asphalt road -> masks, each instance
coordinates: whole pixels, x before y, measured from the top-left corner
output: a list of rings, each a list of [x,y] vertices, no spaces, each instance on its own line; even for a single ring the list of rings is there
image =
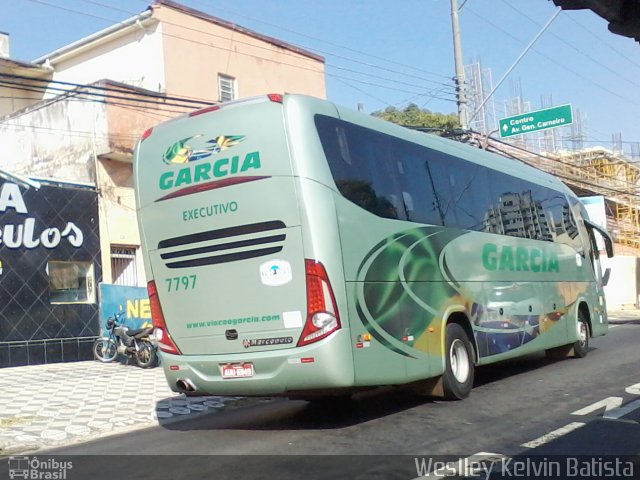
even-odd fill
[[[592,339],[591,350],[586,358],[549,361],[542,356],[534,356],[518,361],[479,369],[474,390],[469,398],[459,403],[420,399],[400,389],[389,389],[357,395],[350,408],[321,407],[298,401],[279,399],[254,403],[224,412],[42,453],[46,455],[74,455],[74,470],[69,470],[67,478],[103,478],[119,476],[126,478],[411,478],[417,477],[416,460],[442,455],[464,458],[482,452],[514,457],[524,454],[561,455],[640,455],[640,425],[631,420],[640,421],[640,320],[616,324],[605,337]],[[118,457],[133,454],[153,457]],[[640,479],[640,464],[635,473]]]

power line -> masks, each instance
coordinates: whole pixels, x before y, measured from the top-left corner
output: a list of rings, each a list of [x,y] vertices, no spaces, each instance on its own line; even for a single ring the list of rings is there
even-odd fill
[[[325,72],[326,75],[330,77],[339,78],[344,80],[357,82],[363,84],[383,88],[400,92],[407,93],[415,95],[420,95],[423,93],[408,90],[400,88],[396,88],[367,81],[357,79],[333,74],[331,73]],[[456,100],[452,98],[448,98],[436,97],[440,100],[452,102],[455,102]]]
[[[106,92],[122,93],[131,96],[144,98],[131,98],[131,100],[144,103],[155,103],[161,101],[170,106],[177,106],[187,108],[200,108],[213,105],[215,102],[198,101],[174,96],[167,96],[160,94],[142,92],[137,90],[131,89],[113,87],[109,87],[93,84],[81,84],[56,80],[30,79],[32,78],[16,75],[0,73],[0,81],[12,85],[22,86],[24,83],[1,79],[6,78],[17,80],[31,81],[43,84],[44,85],[29,85],[30,87],[42,89],[43,91],[52,90],[67,92],[72,92],[74,90],[50,86],[53,84],[68,87],[90,89]],[[125,97],[112,96],[112,98],[123,98]]]
[[[41,126],[31,125],[25,125],[17,123],[5,122],[4,125],[17,128],[37,130],[84,138],[96,137],[103,138],[110,138],[117,137],[135,140],[137,135],[119,134],[99,135],[94,132]],[[494,139],[493,141],[509,147],[546,160],[566,165],[576,169],[581,167],[560,159],[548,157],[535,152],[529,151],[523,148]],[[639,194],[634,194],[610,187],[605,187],[554,172],[555,176],[583,185],[600,188],[623,195],[640,196]],[[499,148],[492,144],[490,147],[494,150],[512,158],[516,159],[525,163],[529,163],[525,159],[516,156],[512,153]],[[93,98],[68,98],[65,100],[74,100],[104,103],[104,99],[101,95],[99,99]],[[125,104],[118,104],[125,108],[138,111],[142,113],[150,113]],[[622,182],[634,187],[636,186],[630,182]],[[79,93],[83,95],[94,95],[89,93]],[[477,134],[479,132],[472,132]]]
[[[380,76],[369,74],[364,74],[365,75],[391,82],[412,87],[422,87],[415,84]],[[330,65],[330,67],[352,73],[363,74],[362,72],[355,70],[335,65]],[[449,93],[453,96],[455,88],[451,85],[445,85],[442,89],[446,88],[450,88],[452,91]]]
[[[574,45],[566,41],[565,39],[551,31],[548,33],[559,41],[585,57],[595,64],[612,73],[621,79],[636,87],[640,87],[640,84],[636,83],[621,75],[616,71],[605,65],[587,53],[579,49]],[[516,8],[505,0],[502,0],[503,3],[518,14],[526,18],[535,25],[541,27],[538,22],[522,11]]]
[[[640,105],[640,103],[635,100],[623,96],[609,89],[588,77],[577,72],[571,69],[565,65],[542,53],[534,49],[531,50],[546,59],[552,63],[580,78],[594,85],[604,91],[624,101]],[[525,44],[521,40],[483,16],[479,14],[469,7],[465,10],[467,10],[485,22],[509,37],[521,44]]]
[[[255,55],[216,45],[216,46],[179,35],[170,34],[165,32],[159,32],[163,36],[173,38],[221,50],[228,51],[235,54],[247,56],[288,66],[318,73],[318,69],[303,66],[274,60],[268,57]],[[85,15],[118,24],[123,23],[106,18],[76,10],[62,7],[40,0],[26,0],[81,15]],[[163,20],[162,22],[182,29],[224,40],[229,41],[229,37],[214,34],[210,32]],[[334,57],[343,59],[358,64],[394,73],[397,73],[397,71],[357,60],[351,58],[330,53]],[[234,39],[235,43],[248,46],[254,49],[259,49],[273,52],[270,48],[249,43]],[[361,75],[367,76],[388,81],[386,78],[370,73],[354,70],[350,70]],[[435,84],[448,86],[450,85],[421,77],[412,76],[426,82],[435,83]],[[284,51],[283,55],[299,59],[300,55]],[[345,68],[329,63],[325,65],[336,68]],[[348,80],[364,83],[367,83],[359,80],[346,78]],[[410,84],[410,85],[419,88],[423,85]],[[136,15],[137,12],[129,12],[129,14]],[[315,49],[317,52],[324,53],[320,50]]]
[[[102,135],[96,134],[92,131],[87,131],[68,129],[31,125],[24,125],[16,123],[5,123],[2,125],[18,128],[37,130],[41,130],[50,132],[54,132],[59,135],[67,135],[77,137],[86,138],[97,137],[105,139],[113,137],[118,137],[137,140],[138,136],[125,134],[116,134]]]
[[[188,97],[168,96],[164,94],[148,91],[142,91],[134,88],[137,87],[108,87],[95,84],[81,84],[57,80],[52,80],[35,78],[12,74],[0,73],[0,77],[10,78],[40,83],[48,85],[52,83],[55,84],[77,87],[88,87],[101,90],[127,94],[137,96],[149,97],[159,99],[180,101],[186,103],[191,103],[197,106],[209,106],[215,103],[204,99],[200,100],[193,97]]]
[[[151,109],[155,109],[162,112],[182,114],[194,109],[192,106],[185,106],[176,104],[155,102],[147,100],[135,99],[107,94],[103,94],[95,92],[85,92],[78,90],[69,90],[52,87],[48,88],[39,87],[29,88],[14,82],[8,82],[0,79],[0,84],[6,88],[21,91],[30,91],[36,93],[46,93],[49,91],[56,91],[63,92],[54,97],[47,99],[41,104],[20,113],[11,114],[4,117],[8,120],[19,118],[47,107],[53,103],[58,102],[61,97],[79,97],[86,98],[87,96],[95,102],[103,103],[107,102],[112,105],[118,104],[112,100],[122,100],[132,102],[134,104],[144,103]],[[183,108],[186,110],[173,110],[166,107],[172,107]],[[0,124],[6,123],[6,120],[0,119]]]
[[[28,87],[21,83],[8,80],[2,80],[3,75],[0,74],[0,84],[12,89],[40,93],[56,91],[68,97],[72,96],[93,99],[94,101],[109,102],[109,104],[115,104],[114,100],[118,100],[130,102],[137,104],[144,103],[148,109],[153,109],[167,113],[183,114],[185,111],[172,110],[167,107],[191,108],[193,106],[164,101],[165,97],[154,94],[148,94],[144,92],[133,92],[125,89],[73,83],[74,82],[66,82],[50,81],[55,85],[59,84],[76,88],[73,90],[46,85],[32,85]],[[31,109],[19,115],[14,115],[9,118],[14,118],[32,113],[38,109],[44,108],[54,102],[59,100],[59,96],[39,106],[35,109]],[[434,94],[425,94],[398,89],[403,92],[416,94],[422,96],[426,95],[446,101],[454,101],[446,98],[438,97]],[[29,78],[12,75],[7,75],[8,78],[18,80],[30,80]],[[110,92],[133,94],[134,98],[116,95]],[[365,83],[375,86],[388,87],[367,82]],[[181,97],[169,97],[181,101]],[[43,84],[47,81],[37,81]],[[93,89],[99,92],[87,91]],[[145,97],[143,100],[137,96]]]
[[[563,17],[568,19],[581,29],[596,39],[597,41],[606,45],[610,48],[610,52],[615,53],[640,69],[640,64],[620,51],[617,47],[615,47],[606,41],[595,34],[589,29],[584,26],[574,19],[572,15],[567,15]]]
[[[26,125],[17,123],[3,122],[2,125],[6,126],[58,132],[70,134],[72,136],[81,136],[79,137],[93,136],[94,132],[80,130],[66,129],[59,129],[51,127],[32,125]],[[156,113],[150,110],[150,107],[147,107],[143,110],[134,106],[117,102],[109,102],[109,105],[113,105],[130,110],[138,112],[143,115],[151,118],[160,117],[167,119],[175,118],[175,115],[167,115],[159,112],[174,112],[181,115],[186,112],[173,111],[161,109]],[[63,100],[70,101],[100,103],[106,103],[102,100],[87,98],[78,98],[68,97]],[[95,135],[101,138],[107,139],[113,137],[119,137],[137,139],[138,135],[120,134],[111,134],[107,135]],[[19,97],[0,97],[1,98],[21,98]],[[27,101],[31,98],[24,97]],[[59,95],[55,101],[59,101]],[[27,114],[33,111],[28,111]]]
[[[339,78],[336,78],[336,80],[353,89],[356,90],[361,93],[385,105],[390,106],[392,106],[386,101],[381,99],[376,96],[361,89]]]
[[[58,91],[63,92],[53,97],[49,98],[41,104],[22,112],[6,116],[6,121],[0,120],[0,124],[8,124],[7,121],[31,114],[61,100],[89,100],[98,103],[106,103],[117,106],[141,107],[142,99],[132,98],[81,90],[86,87],[91,88],[91,86],[78,85],[78,89],[70,90],[53,87],[35,86],[30,87],[19,83],[5,81],[0,78],[0,86],[4,86],[5,88],[20,91],[27,91],[44,94],[50,91]],[[161,102],[162,98],[156,98],[156,102],[147,100],[143,102],[146,110],[137,109],[138,111],[152,113],[151,110],[156,110],[165,113],[173,113],[181,115],[189,111],[193,110],[193,106],[188,106],[166,102]],[[156,114],[169,119],[176,115],[163,115],[158,113]],[[119,100],[133,102],[129,104],[116,101]],[[174,110],[169,107],[183,108],[183,110]],[[38,100],[33,98],[27,98],[30,100]]]
[[[586,189],[593,191],[592,188],[606,190],[613,193],[617,193],[624,196],[640,197],[640,194],[635,194],[609,187],[598,185],[594,183],[557,173],[553,173],[552,175],[570,182],[581,185]],[[514,159],[543,171],[542,169],[533,163],[528,162],[522,158],[494,146],[490,146],[491,151],[497,152],[504,156]],[[555,160],[544,156],[543,158],[550,160]]]
[[[261,19],[249,16],[227,9],[216,6],[216,10],[225,11],[233,15],[266,25],[271,26],[286,32],[292,33],[299,36],[313,40],[319,41],[328,45],[349,51],[379,60],[390,64],[399,66],[445,79],[450,80],[450,76],[445,75],[431,71],[425,70],[411,65],[405,64],[369,53],[329,41],[328,40],[313,36],[284,27],[283,26],[267,22]],[[86,2],[101,5],[100,3],[89,0],[81,0]],[[201,2],[193,1],[195,3],[209,7],[210,5]],[[147,5],[149,5],[149,0],[139,0]],[[324,54],[335,56],[333,53],[326,53]],[[309,47],[304,47],[311,50]],[[421,79],[421,77],[414,77]],[[110,7],[103,5],[108,8]]]
[[[507,70],[503,76],[485,98],[471,115],[468,120],[470,121],[479,113],[485,104],[520,61],[533,46],[540,36],[544,33],[561,11],[559,6],[555,12],[531,41],[527,45],[524,50]],[[467,124],[463,126],[467,129]]]
[[[38,111],[60,101],[62,96],[64,101],[81,101],[108,104],[112,106],[125,107],[136,110],[139,112],[164,118],[172,118],[189,112],[191,110],[173,110],[159,106],[146,105],[145,109],[137,108],[133,105],[119,102],[108,99],[86,98],[83,93],[71,96],[67,95],[60,95],[53,97],[50,101],[35,108],[29,109],[19,114],[6,116],[4,120],[0,120],[0,125],[10,125],[10,121],[18,119]],[[21,98],[19,97],[3,97],[6,98]],[[24,98],[27,100],[33,100],[33,98]],[[14,89],[17,87],[6,87]]]
[[[510,157],[528,164],[524,159],[504,150],[498,148],[493,144],[498,143],[507,146],[512,149],[518,150],[527,154],[535,156],[545,160],[565,165],[574,168],[582,168],[588,166],[581,166],[555,158],[546,156],[539,153],[533,152],[517,146],[502,141],[497,139],[491,139],[493,143],[488,146]],[[628,191],[620,190],[610,187],[606,187],[557,173],[553,173],[553,175],[561,178],[593,187],[600,188],[623,195],[630,195],[640,197],[640,194],[629,193]],[[615,179],[614,177],[609,176],[607,177],[620,183],[626,184],[633,188],[639,188],[636,184],[622,180]],[[538,169],[542,170],[542,169],[534,164]],[[480,132],[472,132],[476,134]]]

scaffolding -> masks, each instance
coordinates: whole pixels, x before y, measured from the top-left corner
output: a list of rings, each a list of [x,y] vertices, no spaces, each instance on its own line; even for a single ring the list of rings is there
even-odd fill
[[[467,93],[468,107],[470,112],[474,112],[474,116],[470,122],[469,127],[473,130],[479,132],[485,136],[497,128],[497,118],[494,100],[493,98],[486,99],[493,88],[492,70],[488,68],[483,68],[479,57],[474,62],[465,66],[465,76],[468,88]]]

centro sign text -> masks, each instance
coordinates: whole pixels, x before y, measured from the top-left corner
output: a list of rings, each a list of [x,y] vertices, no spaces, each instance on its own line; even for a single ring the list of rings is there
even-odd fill
[[[573,122],[572,115],[571,104],[559,106],[504,118],[499,121],[500,134],[502,138],[518,135],[551,128],[555,128],[569,125]]]

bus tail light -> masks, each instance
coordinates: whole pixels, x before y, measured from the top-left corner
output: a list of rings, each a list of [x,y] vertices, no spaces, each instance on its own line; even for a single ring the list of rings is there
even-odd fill
[[[219,105],[214,105],[205,108],[193,111],[188,114],[189,117],[192,117],[219,110],[222,107]]]
[[[150,307],[152,319],[152,323],[154,328],[154,336],[158,344],[158,348],[163,352],[180,355],[181,353],[171,338],[167,329],[158,296],[157,288],[154,280],[147,283],[147,287],[150,303]]]
[[[143,141],[150,136],[153,130],[153,128],[148,128],[148,129],[144,131],[141,137],[141,141]]]
[[[325,269],[322,263],[313,260],[305,259],[307,303],[307,315],[305,324],[297,346],[304,346],[320,340],[326,337],[335,331],[341,328],[341,325],[334,295]]]

